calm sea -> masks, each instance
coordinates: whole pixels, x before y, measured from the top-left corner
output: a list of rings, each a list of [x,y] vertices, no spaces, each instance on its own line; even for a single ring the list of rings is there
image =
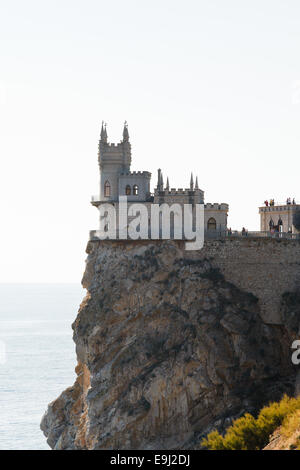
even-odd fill
[[[79,306],[86,292],[77,284],[0,284],[0,450],[9,449],[49,449],[45,438],[39,428],[41,418],[49,403],[59,395],[64,389],[73,384],[75,377],[74,369],[76,365],[75,347],[72,338],[71,324],[76,317]]]

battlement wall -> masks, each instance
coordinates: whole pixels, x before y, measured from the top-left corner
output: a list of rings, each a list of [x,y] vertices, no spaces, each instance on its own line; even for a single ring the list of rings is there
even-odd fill
[[[281,204],[283,205],[265,206],[259,207],[259,211],[260,213],[265,212],[271,212],[290,211],[295,211],[300,209],[300,205],[298,204]]]
[[[283,294],[287,292],[294,292],[298,290],[300,285],[300,242],[296,240],[275,239],[269,238],[245,239],[241,239],[205,242],[204,250],[200,250],[198,256],[211,258],[216,268],[219,268],[226,279],[244,290],[253,294],[258,298],[261,310],[263,320],[267,323],[281,324],[283,321],[280,302]]]
[[[151,178],[151,172],[145,171],[133,171],[129,172],[122,172],[120,176],[127,176],[142,177]]]
[[[188,188],[184,189],[183,188],[175,189],[177,188],[172,188],[169,190],[165,189],[162,191],[161,191],[156,188],[155,189],[155,193],[156,195],[160,195],[162,193],[169,196],[187,196],[197,194],[195,195],[203,193],[203,191],[199,189],[196,189],[192,190]]]
[[[208,210],[219,210],[228,211],[229,209],[229,205],[225,203],[220,203],[222,204],[216,203],[206,203],[204,207]]]
[[[108,148],[106,149],[111,150],[121,149],[123,148],[123,144],[124,144],[122,141],[116,144],[117,143],[109,143],[105,144],[105,149]]]
[[[101,159],[105,159],[113,157],[123,158],[124,154],[124,152],[127,154],[131,154],[131,148],[130,144],[122,142],[121,142],[117,144],[113,143],[104,143],[99,144],[99,149],[98,154]]]

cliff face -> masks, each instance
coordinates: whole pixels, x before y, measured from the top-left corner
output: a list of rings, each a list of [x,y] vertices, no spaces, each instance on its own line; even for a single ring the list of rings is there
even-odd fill
[[[291,341],[299,334],[300,312],[297,292],[292,287],[290,293],[279,292],[283,321],[279,322],[277,313],[278,287],[274,285],[274,296],[277,300],[274,309],[275,321],[266,322],[263,311],[264,301],[253,288],[246,289],[247,281],[231,267],[238,260],[230,255],[234,243],[208,242],[200,252],[186,252],[181,241],[156,241],[120,242],[106,241],[102,242],[89,242],[87,265],[82,284],[88,291],[73,325],[78,362],[76,383],[49,405],[41,425],[50,446],[56,449],[155,449],[198,448],[201,437],[213,428],[224,429],[235,418],[246,411],[254,413],[270,400],[279,400],[283,393],[294,394],[297,368],[291,364]],[[291,271],[299,272],[300,250],[296,246]],[[246,240],[239,253],[248,246]],[[244,268],[236,263],[236,270]],[[269,249],[278,250],[278,244]],[[250,254],[249,273],[252,268]],[[269,288],[266,295],[273,295]],[[224,278],[224,266],[228,271]]]

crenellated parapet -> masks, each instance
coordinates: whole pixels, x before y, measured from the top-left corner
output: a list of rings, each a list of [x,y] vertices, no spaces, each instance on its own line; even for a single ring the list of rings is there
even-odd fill
[[[200,189],[196,190],[192,190],[188,188],[186,189],[178,188],[180,189],[172,188],[168,190],[167,189],[161,190],[159,190],[156,188],[155,187],[154,194],[161,194],[163,193],[167,195],[176,196],[187,195],[204,193]]]
[[[113,162],[120,164],[121,168],[129,170],[131,162],[131,146],[129,142],[121,142],[117,144],[111,143],[104,143],[100,141],[99,145],[98,160],[100,167],[100,169],[104,168],[104,164],[109,164]]]
[[[204,207],[205,207],[206,210],[213,210],[224,211],[228,211],[229,209],[229,205],[226,203],[206,203]]]
[[[151,172],[145,171],[129,171],[125,172],[121,172],[120,176],[134,176],[147,177],[151,177]]]

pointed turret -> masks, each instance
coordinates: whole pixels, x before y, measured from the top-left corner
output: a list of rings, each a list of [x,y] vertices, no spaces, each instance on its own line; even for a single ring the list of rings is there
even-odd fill
[[[158,169],[158,175],[157,188],[159,191],[163,191],[163,176],[161,170],[162,169]]]
[[[193,173],[191,173],[190,185],[190,189],[193,190],[194,190],[194,186]]]
[[[102,122],[100,138],[100,141],[104,143],[107,143],[107,138],[106,123],[105,125],[103,120]]]
[[[169,191],[170,190],[169,179],[167,176],[166,190]]]
[[[198,190],[199,189],[198,182],[198,178],[196,175],[195,189]]]
[[[124,124],[123,135],[123,142],[128,142],[129,140],[129,138],[128,125],[126,120]]]
[[[161,169],[158,169],[158,174],[157,187],[159,190],[161,178]]]

